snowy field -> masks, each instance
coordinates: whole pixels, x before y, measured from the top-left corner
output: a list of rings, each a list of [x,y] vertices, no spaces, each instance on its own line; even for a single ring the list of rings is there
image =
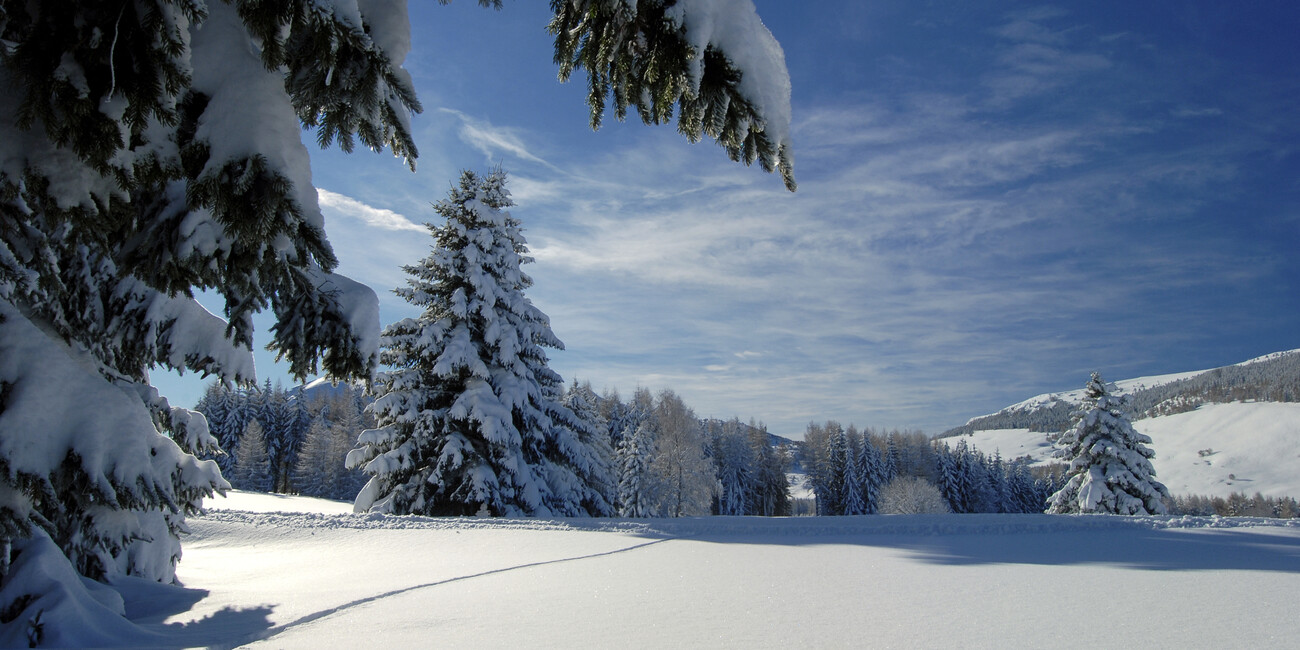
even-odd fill
[[[772,519],[722,518],[656,521],[431,519],[346,514],[347,503],[234,493],[206,516],[194,519],[179,573],[184,589],[126,583],[127,611],[147,635],[120,639],[123,645],[301,648],[340,647],[553,648],[666,647],[1284,647],[1298,643],[1285,621],[1300,590],[1300,528],[1280,521],[1195,518],[1054,517],[1043,515],[966,515]]]
[[[1258,491],[1267,496],[1300,496],[1300,403],[1249,402],[1245,403],[1205,404],[1191,412],[1132,421],[1134,428],[1152,438],[1151,447],[1157,456],[1151,461],[1159,479],[1175,495],[1205,495],[1225,497],[1234,492],[1253,494]],[[973,448],[992,455],[996,450],[1006,459],[1029,456],[1039,463],[1049,461],[1054,450],[1046,441],[1046,434],[1022,429],[975,431],[970,435],[944,439],[952,445],[963,439]]]

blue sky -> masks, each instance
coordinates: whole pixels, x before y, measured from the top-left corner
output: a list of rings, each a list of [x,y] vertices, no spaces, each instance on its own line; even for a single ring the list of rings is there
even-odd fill
[[[407,62],[426,110],[414,120],[421,157],[414,175],[388,153],[313,151],[314,176],[342,272],[376,288],[384,323],[417,313],[388,291],[404,281],[399,266],[422,258],[432,241],[420,227],[461,170],[504,166],[535,258],[530,293],[568,349],[551,355],[556,371],[629,396],[635,387],[673,388],[702,416],[757,418],[779,434],[799,434],[811,420],[940,431],[1037,393],[1080,388],[1094,369],[1113,379],[1214,367],[1300,346],[1296,278],[1300,276],[1300,45],[1300,9],[1288,3],[1087,3],[1087,7],[1010,3],[758,0],[758,10],[785,50],[792,83],[797,194],[785,192],[778,177],[731,162],[713,142],[691,145],[673,129],[608,120],[593,134],[584,102],[585,78],[558,84],[545,25],[547,3],[510,1],[498,12],[474,4],[412,2],[413,51]],[[159,378],[176,403],[192,403],[202,382],[189,376],[183,385]],[[262,376],[283,376],[259,356]]]

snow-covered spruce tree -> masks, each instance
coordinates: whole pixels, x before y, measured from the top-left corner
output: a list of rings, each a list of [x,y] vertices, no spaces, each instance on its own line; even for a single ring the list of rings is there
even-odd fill
[[[840,435],[845,438],[846,458],[842,506],[844,515],[858,515],[869,514],[866,497],[868,492],[864,488],[864,482],[868,474],[865,463],[863,463],[862,446],[869,446],[869,442],[865,444],[851,424],[848,430],[843,430]]]
[[[1049,498],[1047,513],[1102,513],[1128,515],[1164,514],[1166,510],[1162,499],[1170,496],[1164,485],[1156,480],[1151,461],[1155,454],[1147,445],[1152,442],[1149,437],[1134,430],[1123,410],[1123,398],[1113,396],[1098,373],[1093,373],[1085,388],[1085,401],[1077,414],[1073,425],[1057,439],[1057,456],[1069,462],[1065,484]]]
[[[819,514],[826,516],[839,516],[844,514],[844,502],[846,494],[846,477],[848,472],[849,452],[847,440],[842,427],[838,422],[829,421],[825,424],[826,438],[824,442],[825,447],[824,466],[820,471],[823,478],[821,485],[822,489],[816,492]]]
[[[227,487],[215,464],[194,458],[215,445],[203,419],[172,406],[149,385],[149,371],[157,367],[191,370],[238,383],[253,380],[251,315],[270,306],[278,317],[272,342],[299,376],[323,368],[334,375],[369,375],[376,355],[365,343],[378,325],[374,293],[328,273],[335,261],[323,231],[299,125],[320,125],[323,142],[360,134],[365,144],[414,155],[405,116],[416,104],[401,64],[407,31],[387,5],[301,2],[281,3],[138,0],[124,3],[3,1],[0,5],[0,351],[0,384],[7,399],[0,417],[0,550],[7,558],[13,536],[49,535],[82,575],[99,578],[125,573],[165,581],[173,580],[185,515],[198,511],[201,499]],[[190,297],[193,289],[211,289],[225,298],[225,321],[206,312]],[[26,607],[33,612],[49,604],[37,597]]]
[[[637,518],[651,517],[655,515],[655,505],[658,499],[650,469],[654,454],[656,433],[652,421],[645,420],[634,429],[624,433],[618,449],[619,484],[618,501],[618,513],[620,517]]]
[[[204,415],[211,435],[220,447],[211,451],[224,476],[228,474],[235,461],[241,431],[234,431],[233,424],[239,415],[226,386],[219,379],[208,383],[204,394],[196,404],[194,410]]]
[[[725,422],[709,421],[707,433],[717,482],[717,495],[714,514],[735,516],[753,514],[747,509],[754,501],[753,495],[756,490],[757,459],[737,417]]]
[[[548,367],[544,347],[562,349],[545,316],[523,294],[532,281],[520,268],[530,260],[518,221],[503,210],[511,204],[502,171],[481,177],[467,170],[448,197],[434,206],[446,225],[429,227],[436,242],[432,253],[418,264],[407,266],[408,286],[394,291],[424,313],[392,324],[382,333],[382,361],[394,370],[379,375],[373,409],[378,427],[364,432],[347,460],[349,468],[361,467],[372,477],[356,499],[355,510],[424,515],[474,515],[482,508],[495,515],[608,515],[610,507],[598,487],[606,471],[597,452],[574,432],[586,426],[560,402],[561,378]]]
[[[879,495],[884,483],[884,461],[883,456],[872,441],[872,436],[865,430],[861,436],[862,441],[857,451],[856,461],[857,467],[855,471],[858,477],[863,505],[863,514],[876,514],[879,509]]]
[[[608,429],[609,425],[599,411],[599,399],[589,382],[579,384],[576,379],[565,392],[561,403],[573,413],[578,425],[574,430],[582,444],[593,451],[597,461],[593,466],[593,472],[588,483],[600,496],[599,500],[607,506],[607,515],[613,515],[618,490],[617,479],[617,462]],[[597,507],[594,500],[590,507]]]

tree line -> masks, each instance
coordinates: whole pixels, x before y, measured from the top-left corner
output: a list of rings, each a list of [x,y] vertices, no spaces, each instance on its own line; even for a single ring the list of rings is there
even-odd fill
[[[1027,457],[1006,462],[998,453],[990,456],[969,447],[963,439],[951,446],[943,439],[932,440],[920,432],[891,432],[887,434],[830,421],[823,424],[811,423],[804,434],[804,466],[816,498],[816,514],[833,516],[889,513],[945,512],[962,513],[1042,513],[1047,499],[1061,484],[1059,473],[1030,469]]]
[[[594,474],[601,477],[598,489],[610,507],[599,514],[629,517],[673,517],[717,514],[780,516],[792,514],[786,474],[791,452],[771,446],[765,426],[753,422],[700,420],[672,389],[655,393],[641,387],[624,403],[615,389],[599,396],[589,383],[573,381],[560,399],[582,422],[601,465]],[[278,386],[229,387],[213,381],[195,408],[204,414],[223,451],[212,455],[235,489],[296,494],[340,500],[354,500],[368,478],[361,471],[345,467],[345,460],[364,430],[375,427],[375,419],[366,406],[373,400],[360,387],[343,384],[314,394]]]

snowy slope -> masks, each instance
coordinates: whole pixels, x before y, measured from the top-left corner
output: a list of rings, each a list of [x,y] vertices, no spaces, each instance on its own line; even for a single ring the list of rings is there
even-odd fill
[[[1216,369],[1211,369],[1151,376],[1119,380],[1110,383],[1112,393],[1119,395],[1130,395],[1138,391],[1157,387],[1206,374]],[[1032,411],[1048,407],[1058,402],[1073,405],[1080,405],[1084,398],[1084,389],[1081,387],[1071,391],[1044,393],[1004,408],[994,415],[1005,413],[1023,411]],[[1226,367],[1243,367],[1276,360],[1300,353],[1299,349],[1269,354]],[[976,421],[989,416],[978,416],[968,421],[968,424]]]
[[[1253,403],[1206,404],[1191,412],[1133,421],[1135,429],[1153,438],[1151,446],[1156,454],[1153,464],[1159,478],[1173,494],[1189,494],[1226,496],[1234,492],[1261,493],[1267,496],[1300,496],[1300,403]],[[998,451],[1006,458],[1029,456],[1039,464],[1050,461],[1053,450],[1046,440],[1046,434],[1022,429],[977,431],[970,435],[946,440],[953,444],[960,439],[966,440],[968,445],[989,454]]]

